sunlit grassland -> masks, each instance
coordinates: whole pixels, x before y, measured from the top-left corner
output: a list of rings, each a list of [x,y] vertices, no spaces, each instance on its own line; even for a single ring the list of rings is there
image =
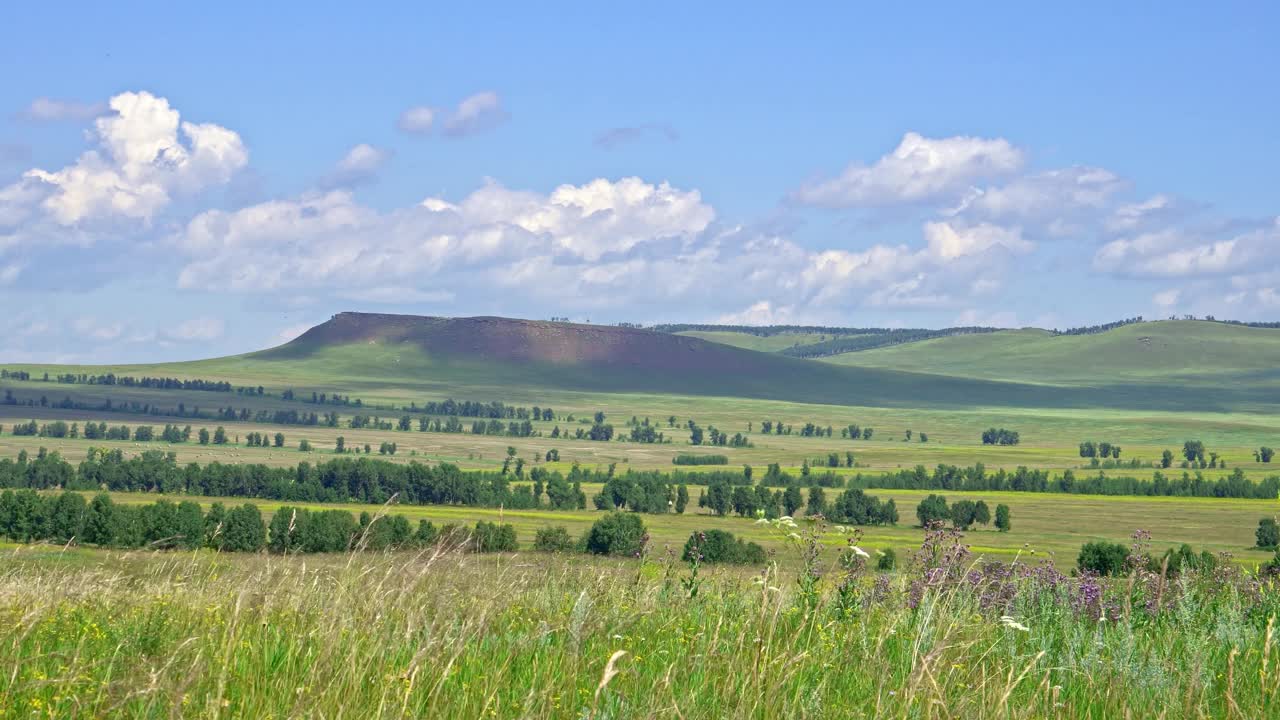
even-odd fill
[[[1006,561],[1016,557],[1050,559],[1064,571],[1073,567],[1081,544],[1102,539],[1127,544],[1134,530],[1150,531],[1157,551],[1187,543],[1198,552],[1229,553],[1238,563],[1251,568],[1269,559],[1271,554],[1253,547],[1258,519],[1280,513],[1280,501],[1197,498],[1135,498],[993,492],[943,493],[949,501],[984,499],[991,508],[1000,502],[1010,506],[1014,529],[1006,534],[982,527],[965,534],[975,554]],[[170,496],[171,500],[190,499],[207,507],[212,501],[226,504],[255,503],[268,516],[281,507],[338,508],[375,515],[381,512],[403,514],[414,523],[425,518],[438,526],[450,523],[469,526],[480,520],[513,524],[521,547],[530,548],[537,529],[550,525],[562,525],[577,537],[603,514],[599,511],[519,510],[449,506],[318,504],[253,499]],[[651,539],[650,552],[657,555],[677,554],[693,532],[724,529],[776,552],[782,550],[781,536],[773,529],[739,517],[718,517],[696,507],[701,488],[690,488],[692,503],[684,514],[642,515]],[[866,547],[906,552],[920,544],[925,532],[916,526],[915,507],[929,492],[902,490],[873,490],[870,495],[896,501],[902,520],[895,526],[862,527]],[[118,503],[151,503],[161,495],[134,493],[112,493]],[[589,497],[599,491],[599,485],[586,484],[583,489]],[[832,536],[832,553],[842,541]],[[783,555],[783,565],[791,560]]]
[[[1280,355],[1280,329],[1256,328],[1201,321],[1162,321],[1135,324],[1094,335],[1054,336],[1041,330],[1015,330],[979,335],[959,335],[828,357],[824,361],[845,366],[880,367],[952,376],[1070,385],[1101,386],[1118,382],[1155,383],[1175,382],[1188,394],[1200,396],[1236,383],[1273,387],[1280,379],[1274,359]]]
[[[874,591],[875,577],[862,575],[860,602],[843,612],[836,598],[840,572],[825,572],[811,601],[791,576],[704,567],[692,594],[688,569],[680,562],[550,557],[532,553],[496,556],[411,554],[299,557],[86,552],[12,553],[0,567],[0,713],[9,717],[631,718],[1076,718],[1267,717],[1278,690],[1280,663],[1267,613],[1228,586],[1180,589],[1178,608],[1149,621],[1123,614],[1099,623],[1069,611],[1070,587],[1057,590],[1021,580],[1009,605],[992,609],[964,585],[926,589],[917,605],[907,599],[915,569],[889,577]],[[1000,622],[1002,612],[1013,616],[1019,628]]]
[[[554,426],[570,432],[583,424],[564,421],[534,423],[540,437],[522,438],[435,433],[408,431],[292,426],[156,417],[129,414],[0,406],[0,454],[47,446],[71,458],[80,457],[93,442],[11,436],[12,425],[29,420],[99,421],[111,424],[163,426],[167,422],[211,429],[221,425],[242,438],[250,432],[284,433],[289,451],[207,446],[150,444],[177,452],[183,462],[215,459],[294,464],[302,458],[295,448],[304,437],[316,447],[316,457],[333,448],[338,436],[345,437],[348,447],[392,441],[400,448],[396,459],[409,459],[415,450],[422,460],[453,462],[475,468],[499,466],[509,445],[530,463],[555,447],[565,464],[670,469],[672,457],[682,452],[711,452],[727,455],[731,466],[780,464],[793,469],[837,453],[844,465],[846,451],[854,453],[859,472],[948,464],[967,466],[980,462],[993,469],[1023,466],[1088,472],[1088,463],[1077,455],[1081,440],[1108,441],[1123,447],[1123,460],[1138,459],[1145,468],[1113,470],[1109,473],[1147,476],[1166,448],[1178,454],[1185,439],[1199,439],[1228,462],[1228,473],[1238,467],[1253,475],[1271,473],[1271,466],[1255,463],[1253,453],[1261,445],[1280,446],[1280,415],[1136,415],[1103,411],[1093,413],[1005,412],[998,416],[935,411],[901,411],[823,406],[740,408],[733,399],[691,400],[682,405],[644,405],[641,397],[632,412],[603,406],[621,436],[631,416],[656,422],[673,439],[670,444],[650,445],[616,441],[608,443],[549,437]],[[688,419],[732,433],[743,432],[753,444],[753,448],[691,447],[684,423]],[[981,430],[991,426],[1007,427],[1021,432],[1023,443],[1014,447],[983,446],[980,441]],[[839,428],[850,424],[876,428],[872,441],[840,439]],[[833,428],[833,438],[805,438],[796,434],[806,421]],[[793,435],[764,435],[759,428],[765,418],[793,425]],[[575,418],[590,417],[592,405],[575,414]],[[339,409],[345,425],[353,410]],[[402,413],[383,412],[382,417],[396,420]],[[1220,472],[1206,469],[1205,477],[1216,478]],[[677,417],[676,427],[667,427],[668,417]],[[904,441],[907,428],[914,432],[911,442]],[[927,434],[929,443],[918,442],[919,433]]]

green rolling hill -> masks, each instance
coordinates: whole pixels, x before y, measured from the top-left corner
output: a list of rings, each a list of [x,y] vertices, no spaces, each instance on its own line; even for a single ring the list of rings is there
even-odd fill
[[[440,318],[343,312],[285,345],[256,353],[194,362],[105,367],[29,366],[33,373],[89,372],[228,380],[236,384],[302,388],[408,399],[468,396],[489,399],[536,396],[544,392],[611,393],[720,397],[840,405],[935,409],[1031,408],[1270,412],[1280,405],[1280,332],[1213,323],[1167,322],[1132,325],[1096,335],[1060,336],[1029,330],[954,336],[840,355],[821,361],[755,351],[684,335],[629,328],[493,318]]]
[[[977,378],[1080,387],[1113,386],[1117,384],[1164,387],[1199,394],[1215,391],[1230,394],[1252,390],[1264,395],[1280,386],[1280,330],[1202,321],[1161,321],[1132,324],[1094,335],[1056,336],[1042,330],[1014,330],[981,335],[960,335],[824,358],[825,362],[849,367],[886,368],[954,377]]]

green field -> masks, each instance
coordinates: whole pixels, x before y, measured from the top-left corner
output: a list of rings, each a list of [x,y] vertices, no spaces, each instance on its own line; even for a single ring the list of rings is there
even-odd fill
[[[1074,718],[1269,717],[1280,686],[1274,635],[1275,595],[1248,596],[1248,579],[1231,573],[1169,585],[1145,578],[1113,586],[1073,612],[1074,589],[1050,573],[1026,565],[1007,580],[964,557],[893,575],[823,562],[798,575],[703,567],[698,575],[670,556],[644,560],[594,559],[526,554],[487,556],[421,553],[316,558],[21,550],[10,553],[0,571],[0,708],[7,717],[511,717],[835,718],[854,717]],[[786,550],[802,557],[804,544]]]
[[[1007,504],[1011,510],[1015,528],[1006,534],[989,528],[973,530],[966,535],[974,553],[989,559],[1010,560],[1018,556],[1028,561],[1050,559],[1065,571],[1074,566],[1078,549],[1086,542],[1103,539],[1127,543],[1134,530],[1150,531],[1153,547],[1160,552],[1183,543],[1215,553],[1229,553],[1238,563],[1251,568],[1271,558],[1271,553],[1254,548],[1254,530],[1260,517],[1274,515],[1279,507],[1273,501],[1187,498],[1127,498],[999,492],[942,492],[950,502],[965,499]],[[316,504],[248,499],[269,516],[282,506],[322,509],[334,507],[373,514],[384,512],[406,515],[415,525],[420,518],[443,524],[471,525],[480,520],[512,524],[523,547],[530,548],[536,530],[549,525],[564,525],[576,538],[604,514],[599,511],[517,510],[465,507]],[[692,533],[714,529],[729,531],[779,554],[782,564],[787,565],[793,560],[784,552],[785,534],[749,519],[715,516],[697,508],[697,497],[703,490],[691,487],[692,505],[684,514],[647,515],[643,517],[652,542],[651,551],[660,554],[678,551]],[[931,492],[903,490],[871,490],[872,496],[895,500],[904,517],[898,525],[864,527],[864,546],[876,549],[892,548],[904,556],[920,545],[925,533],[915,522],[914,507]],[[145,503],[164,497],[151,494],[113,493],[116,502]],[[246,502],[244,498],[209,498],[170,496],[169,500],[193,500],[204,505],[219,501],[229,506]],[[599,491],[599,485],[584,485],[588,497]],[[835,548],[843,539],[832,536],[827,539]]]
[[[1280,692],[1274,634],[1276,588],[1261,572],[1273,552],[1254,547],[1259,519],[1280,515],[1280,500],[939,491],[950,501],[975,500],[1011,508],[1011,532],[976,525],[942,550],[916,522],[915,507],[930,491],[869,490],[899,508],[898,524],[844,530],[801,514],[796,529],[700,510],[696,483],[686,513],[642,514],[649,541],[641,558],[550,556],[532,550],[536,531],[556,524],[582,537],[604,512],[433,505],[313,504],[256,499],[111,493],[116,504],[137,505],[163,499],[257,505],[268,518],[284,506],[339,509],[470,527],[480,520],[513,526],[520,551],[493,555],[427,550],[299,556],[86,548],[75,543],[0,547],[0,717],[354,717],[492,717],[994,717],[1266,717]],[[510,451],[534,469],[670,470],[678,453],[723,453],[729,464],[694,470],[780,469],[799,479],[805,465],[849,479],[941,464],[1096,475],[1078,447],[1085,439],[1120,445],[1127,465],[1104,473],[1149,480],[1165,450],[1180,455],[1185,440],[1202,440],[1216,467],[1164,470],[1174,478],[1197,472],[1210,484],[1241,470],[1254,482],[1277,473],[1254,452],[1280,443],[1279,331],[1197,322],[1144,323],[1095,335],[1059,336],[1032,330],[956,336],[810,361],[775,355],[779,342],[820,341],[821,337],[709,332],[683,337],[562,324],[346,316],[279,349],[205,361],[112,367],[2,366],[32,372],[32,379],[0,379],[14,403],[0,406],[0,458],[51,451],[77,464],[94,448],[172,452],[178,463],[290,465],[330,461],[339,436],[354,449],[396,442],[395,463],[453,463],[467,470],[498,470]],[[349,427],[357,412],[395,422],[409,405],[448,398],[554,408],[554,419],[533,421],[531,437],[433,432],[406,431]],[[1149,532],[1152,557],[1185,544],[1216,559],[1215,567],[1178,573],[1136,565],[1115,581],[1071,577],[1082,544],[1102,539],[1128,546],[1137,531]],[[225,445],[13,435],[13,426],[28,422],[225,429]],[[688,566],[679,556],[691,534],[722,529],[769,552],[765,567]],[[45,382],[45,372],[215,380],[256,389],[250,394]],[[337,428],[170,416],[196,410],[337,412]],[[693,447],[688,423],[746,437],[751,447]],[[618,432],[611,442],[572,438],[599,410]],[[287,390],[359,397],[362,408],[286,400]],[[653,444],[626,441],[632,418],[654,423],[669,442]],[[983,429],[1017,430],[1017,446],[982,445]],[[251,432],[285,435],[283,448],[247,447]],[[899,568],[881,573],[868,565],[892,549]],[[842,439],[848,425],[875,429],[872,439]],[[833,428],[832,437],[801,437],[804,424]],[[763,421],[791,426],[790,434],[762,433]]]
[[[828,362],[849,366],[885,368],[950,376],[1101,388],[1122,383],[1147,384],[1157,387],[1181,386],[1184,392],[1206,393],[1244,386],[1258,391],[1275,386],[1280,380],[1275,360],[1280,354],[1280,330],[1240,326],[1204,321],[1162,321],[1133,324],[1095,335],[1055,336],[1040,330],[1014,330],[985,335],[960,335],[824,358]]]

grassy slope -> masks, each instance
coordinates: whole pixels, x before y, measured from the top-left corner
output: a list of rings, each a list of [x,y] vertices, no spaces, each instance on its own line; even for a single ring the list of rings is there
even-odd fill
[[[827,362],[848,366],[886,368],[951,376],[1077,386],[1144,384],[1230,390],[1233,385],[1273,390],[1280,382],[1280,330],[1252,328],[1200,321],[1164,321],[1131,325],[1097,335],[1055,336],[1041,330],[1017,330],[985,335],[963,335],[831,357]]]
[[[678,334],[745,349],[763,352],[777,352],[791,347],[811,344],[827,340],[831,336],[811,333],[784,333],[766,336],[760,336],[734,331],[685,331]]]
[[[509,362],[428,353],[413,343],[362,343],[282,349],[203,361],[136,366],[94,367],[32,366],[32,372],[113,372],[227,379],[237,383],[333,390],[369,398],[417,399],[466,396],[487,399],[547,398],[557,393],[668,395],[766,400],[829,405],[953,410],[1031,408],[1083,409],[1096,408],[1213,412],[1268,411],[1280,403],[1280,383],[1264,363],[1280,354],[1280,332],[1275,332],[1276,345],[1266,343],[1213,349],[1213,340],[1196,340],[1199,361],[1162,358],[1172,343],[1155,342],[1156,351],[1124,351],[1121,338],[1152,326],[1139,326],[1104,335],[1075,338],[1031,338],[1038,348],[1035,353],[1013,354],[1025,337],[1011,334],[955,337],[839,357],[851,367],[832,362],[816,362],[704,343],[703,348],[714,359],[686,372],[653,372],[641,367]],[[1273,333],[1214,325],[1193,328],[1205,332]],[[1163,367],[1164,372],[1144,372],[1136,353]],[[1010,351],[986,352],[992,342]],[[1062,355],[1063,347],[1075,347],[1074,354]],[[963,343],[952,353],[950,343]],[[1189,384],[1187,372],[1198,373]]]

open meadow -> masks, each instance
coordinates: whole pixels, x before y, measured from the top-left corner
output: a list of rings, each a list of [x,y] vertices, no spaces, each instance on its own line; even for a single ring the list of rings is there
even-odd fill
[[[1252,359],[1222,373],[1241,384],[1226,391],[1191,371],[1192,358],[1230,366],[1231,351],[1201,347],[1215,337],[1247,354],[1266,351],[1270,330],[1156,324],[1064,339],[1037,333],[959,335],[809,360],[776,354],[821,333],[734,337],[731,330],[672,335],[551,323],[423,321],[387,316],[340,316],[284,347],[240,357],[150,366],[80,367],[9,365],[0,379],[0,543],[0,642],[3,716],[472,717],[1265,717],[1280,686],[1274,637],[1277,591],[1260,525],[1280,513],[1269,446],[1280,440],[1280,415],[1270,412],[1271,378]],[[1189,332],[1195,349],[1138,368],[1132,352]],[[982,343],[1004,362],[1041,363],[1007,376],[978,372]],[[1072,375],[1093,341],[1111,365]],[[937,494],[949,503],[927,528],[916,512]]]

